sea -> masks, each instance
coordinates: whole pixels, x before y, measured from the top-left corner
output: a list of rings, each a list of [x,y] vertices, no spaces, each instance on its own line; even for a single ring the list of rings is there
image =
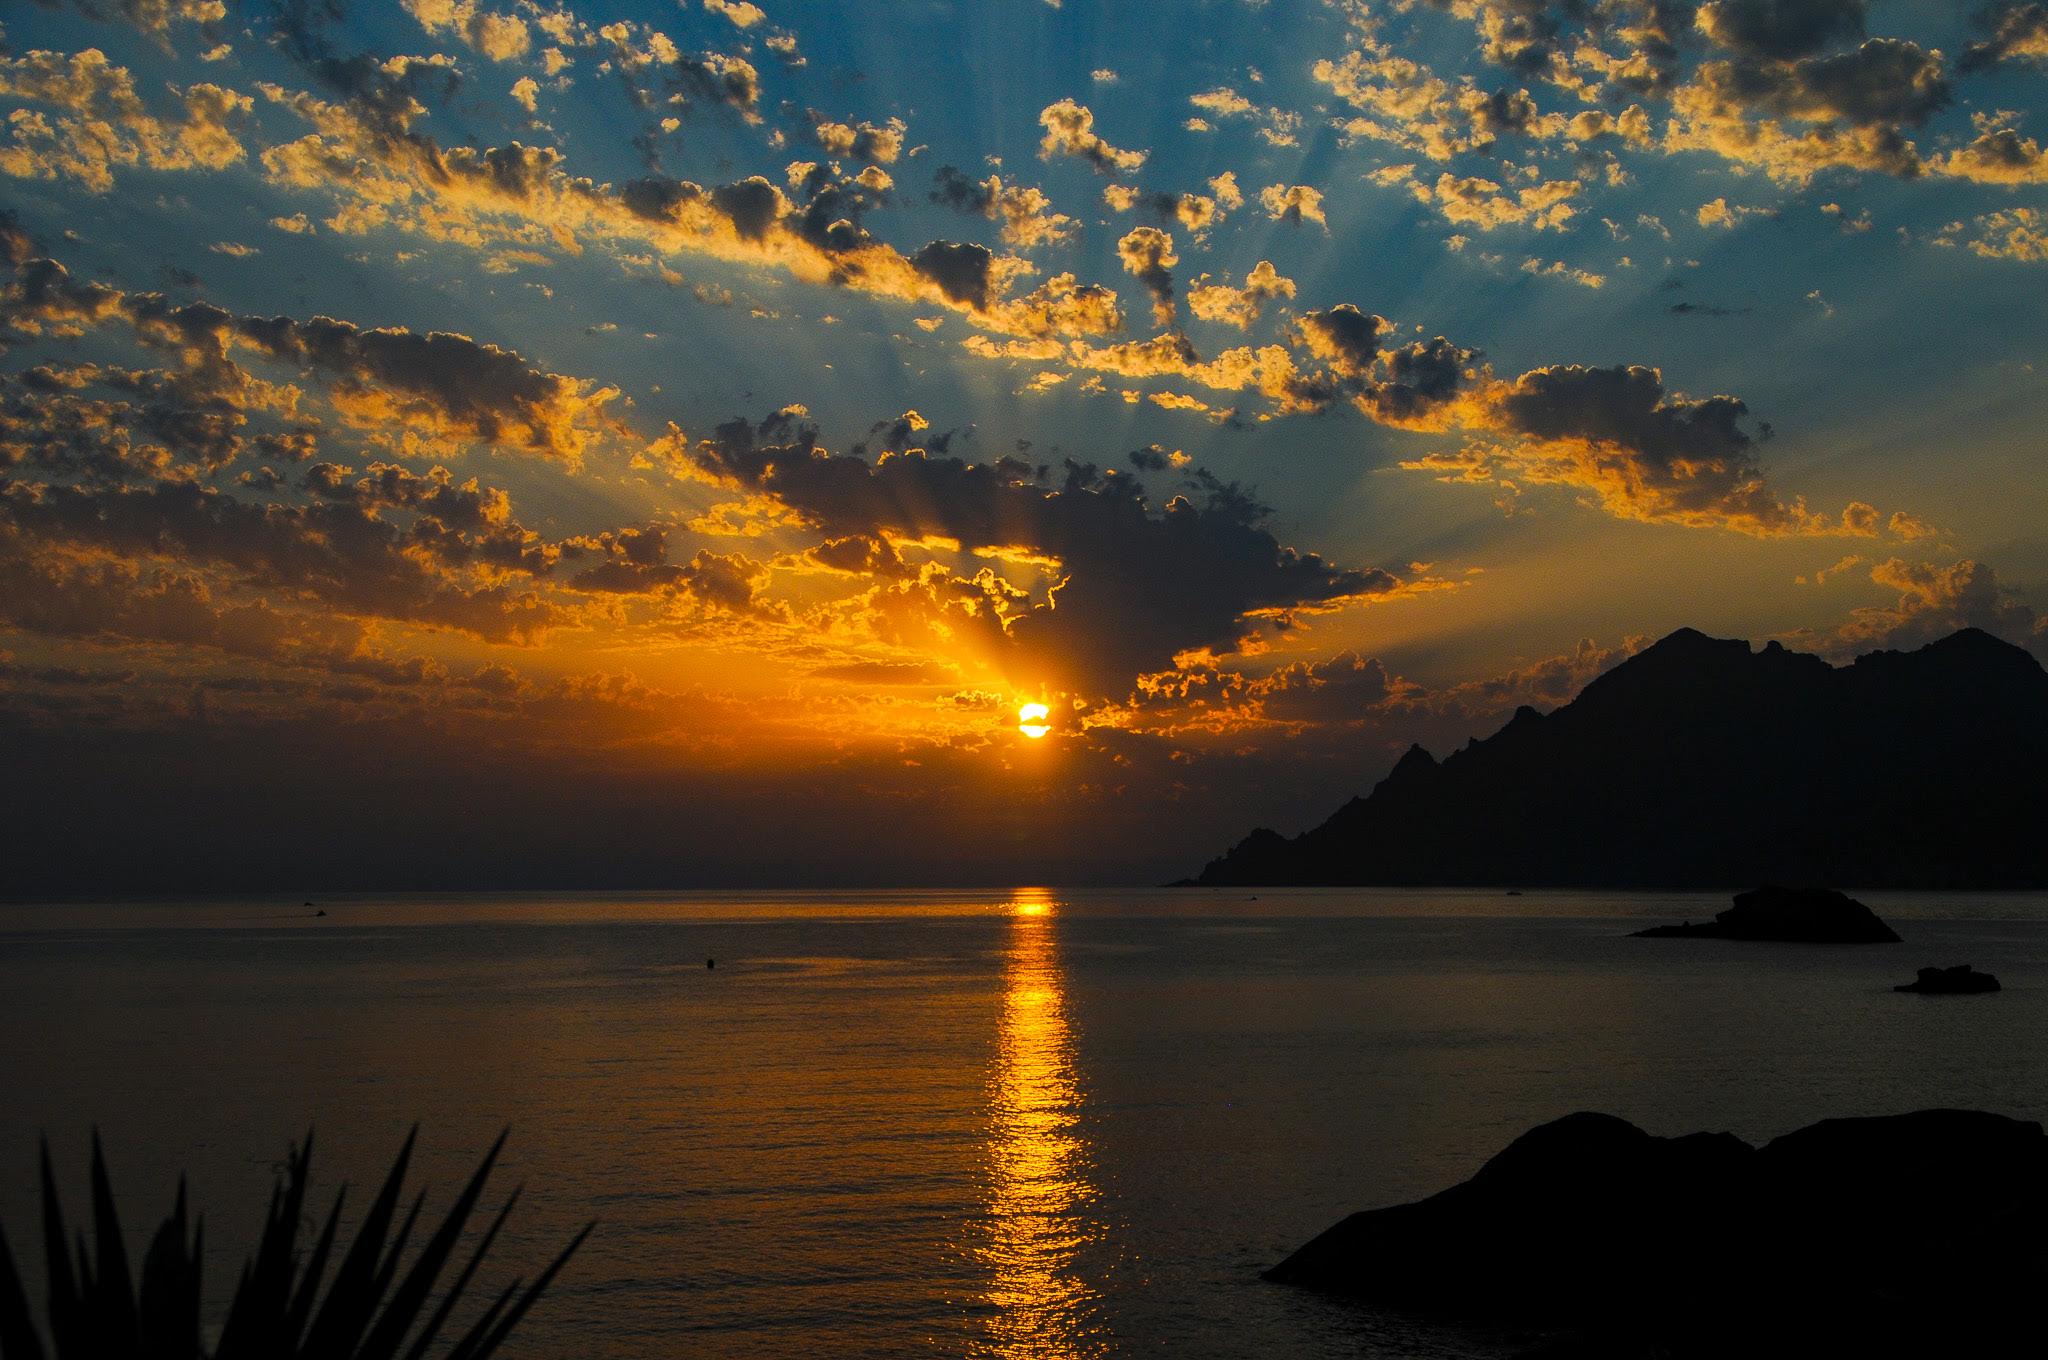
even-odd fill
[[[1471,1357],[1515,1355],[1532,1333],[1446,1325],[1264,1282],[1260,1272],[1350,1211],[1417,1199],[1465,1178],[1526,1128],[1577,1110],[1609,1111],[1660,1135],[1724,1129],[1756,1142],[1823,1118],[1950,1106],[2048,1118],[2048,895],[1857,893],[1907,940],[1886,946],[1801,946],[1629,937],[1646,923],[1709,919],[1726,895],[1370,890],[1015,890],[940,892],[395,896],[0,906],[0,1226],[31,1279],[38,1278],[37,1142],[46,1136],[71,1221],[84,1221],[92,1133],[101,1137],[134,1255],[184,1179],[204,1222],[210,1315],[219,1316],[289,1146],[312,1133],[316,1208],[345,1181],[358,1210],[415,1124],[428,1222],[503,1128],[511,1135],[487,1206],[521,1185],[524,1193],[477,1286],[489,1292],[538,1268],[589,1219],[597,1230],[502,1354],[538,1357]],[[2003,993],[1951,999],[1894,993],[1920,967],[1965,962],[1999,975]],[[1741,1263],[1674,1259],[1673,1279],[1708,1278]]]

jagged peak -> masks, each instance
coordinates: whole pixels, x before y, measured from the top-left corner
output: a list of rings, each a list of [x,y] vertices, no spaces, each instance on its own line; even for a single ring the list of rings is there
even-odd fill
[[[1908,651],[1884,649],[1864,654],[1856,659],[1856,666],[1890,666],[1917,661],[1975,664],[2043,674],[2042,663],[2026,648],[1979,628],[1967,627]]]
[[[1920,651],[1941,654],[1971,654],[1994,655],[2012,658],[2026,658],[2038,668],[2040,664],[2027,649],[1980,628],[1966,627],[1924,646]]]
[[[1716,638],[1692,627],[1681,627],[1641,651],[1634,660],[1653,655],[1673,655],[1724,654],[1739,652],[1744,655],[1752,654],[1748,640]]]
[[[1418,743],[1412,743],[1396,763],[1389,775],[1392,778],[1424,769],[1436,769],[1438,763],[1432,755]]]

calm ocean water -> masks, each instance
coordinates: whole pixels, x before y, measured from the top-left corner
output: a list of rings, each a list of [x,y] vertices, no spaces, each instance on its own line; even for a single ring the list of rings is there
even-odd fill
[[[530,1268],[592,1215],[602,1226],[512,1350],[528,1356],[1486,1356],[1512,1353],[1518,1337],[1453,1331],[1260,1283],[1257,1272],[1348,1210],[1418,1197],[1464,1177],[1525,1127],[1581,1108],[1612,1111],[1661,1134],[1724,1128],[1756,1141],[1819,1118],[1952,1104],[2048,1118],[2048,895],[1861,895],[1908,938],[1902,947],[1803,947],[1625,939],[1643,921],[1708,918],[1726,898],[1682,895],[1352,891],[1017,892],[327,900],[317,921],[292,901],[0,908],[0,1215],[19,1254],[33,1242],[36,1136],[48,1130],[74,1211],[83,1204],[88,1130],[99,1126],[136,1236],[186,1171],[208,1219],[209,1279],[227,1289],[288,1141],[314,1125],[318,1184],[377,1177],[414,1120],[439,1203],[503,1124],[514,1130],[502,1186],[527,1185],[498,1269]],[[1985,998],[1918,998],[1889,991],[1921,965],[1968,962],[1998,973],[2007,991]]]

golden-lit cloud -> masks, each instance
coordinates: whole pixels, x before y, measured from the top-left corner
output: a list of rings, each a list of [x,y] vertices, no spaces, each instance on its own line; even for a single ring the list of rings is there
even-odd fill
[[[1047,159],[1060,155],[1080,158],[1104,173],[1130,173],[1142,168],[1148,153],[1117,148],[1094,131],[1095,116],[1090,109],[1067,98],[1045,107],[1039,115],[1039,123],[1045,130],[1040,146],[1040,158]]]
[[[177,111],[167,118],[148,111],[127,68],[113,65],[98,48],[71,55],[36,50],[14,58],[0,56],[0,96],[26,102],[8,121],[7,139],[0,143],[0,174],[29,179],[68,179],[97,194],[113,189],[116,169],[139,166],[154,170],[220,170],[241,160],[246,154],[238,131],[253,107],[249,97],[210,83],[192,84],[176,97]]]

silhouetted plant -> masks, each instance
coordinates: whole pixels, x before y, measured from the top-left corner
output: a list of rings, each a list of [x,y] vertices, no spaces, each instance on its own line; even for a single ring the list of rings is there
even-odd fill
[[[282,1180],[274,1188],[257,1250],[244,1266],[216,1346],[207,1351],[200,1329],[203,1222],[189,1226],[182,1178],[174,1209],[150,1241],[137,1278],[133,1278],[97,1133],[92,1156],[93,1242],[79,1232],[72,1257],[46,1143],[41,1150],[42,1232],[48,1268],[47,1348],[33,1318],[4,1233],[0,1233],[0,1360],[310,1360],[422,1360],[433,1345],[520,1195],[514,1191],[439,1299],[433,1299],[437,1279],[452,1256],[506,1138],[502,1134],[401,1279],[398,1262],[423,1207],[423,1193],[391,1233],[417,1130],[412,1131],[320,1296],[321,1283],[336,1249],[344,1186],[309,1254],[301,1254],[299,1238],[313,1140],[291,1150]],[[480,1360],[493,1354],[589,1234],[587,1225],[528,1287],[516,1278],[445,1352],[445,1360]]]

